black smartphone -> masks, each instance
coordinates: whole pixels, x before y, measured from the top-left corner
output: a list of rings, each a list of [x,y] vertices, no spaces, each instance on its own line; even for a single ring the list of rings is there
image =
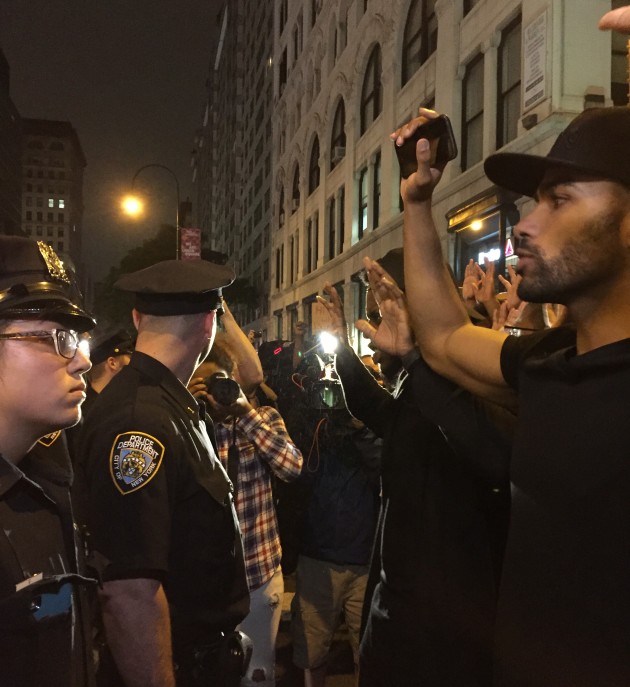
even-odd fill
[[[416,145],[418,140],[422,138],[429,140],[431,147],[431,159],[429,164],[433,167],[440,166],[457,157],[458,151],[457,145],[449,118],[444,114],[418,127],[414,134],[400,146],[394,144],[399,163],[402,177],[406,179],[417,170]]]

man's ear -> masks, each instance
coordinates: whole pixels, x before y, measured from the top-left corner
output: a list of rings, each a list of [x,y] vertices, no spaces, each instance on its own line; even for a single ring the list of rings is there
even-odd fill
[[[136,308],[132,308],[132,318],[134,326],[138,331],[138,329],[139,323],[141,319],[141,314]]]

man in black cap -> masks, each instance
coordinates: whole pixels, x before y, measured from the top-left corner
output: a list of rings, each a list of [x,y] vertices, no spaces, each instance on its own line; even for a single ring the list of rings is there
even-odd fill
[[[129,363],[133,349],[133,340],[125,330],[118,330],[114,332],[110,329],[103,331],[95,331],[92,336],[90,350],[90,356],[92,364],[92,368],[88,375],[88,382],[87,397],[83,407],[83,416],[85,417],[99,394],[120,371]]]
[[[203,261],[184,262],[171,260],[122,277],[115,286],[135,294],[134,323],[139,333],[130,363],[99,393],[81,435],[81,456],[90,506],[88,521],[96,559],[100,561],[103,584],[101,598],[108,643],[126,687],[159,687],[238,684],[241,666],[229,664],[241,655],[233,630],[248,612],[249,601],[241,542],[229,482],[206,431],[203,409],[185,388],[193,372],[213,344],[222,288],[234,279],[232,268]]]
[[[511,462],[512,512],[497,619],[495,667],[495,684],[509,687],[552,685],[615,687],[630,684],[630,508],[630,462],[627,457],[630,372],[630,112],[628,108],[589,109],[578,116],[557,139],[547,157],[509,153],[497,153],[486,160],[485,170],[492,182],[536,198],[536,207],[514,227],[521,280],[517,293],[524,301],[565,303],[575,329],[560,328],[521,338],[471,326],[443,265],[441,246],[431,215],[431,196],[443,170],[429,167],[429,142],[421,139],[416,146],[418,171],[403,181],[405,273],[408,304],[414,329],[426,360],[435,370],[474,392],[504,404],[511,403],[518,392],[519,420]],[[437,114],[423,109],[420,117],[391,135],[398,145],[422,123]],[[389,299],[389,283],[379,277],[379,265],[367,261],[382,298]]]
[[[90,369],[88,349],[80,334],[94,327],[94,320],[80,307],[63,264],[48,245],[25,238],[0,236],[0,683],[14,687],[86,687],[94,684],[89,629],[86,617],[84,586],[94,582],[81,576],[81,564],[69,496],[71,473],[67,452],[36,450],[38,439],[50,446],[61,434],[58,430],[78,423],[85,394],[84,374]]]

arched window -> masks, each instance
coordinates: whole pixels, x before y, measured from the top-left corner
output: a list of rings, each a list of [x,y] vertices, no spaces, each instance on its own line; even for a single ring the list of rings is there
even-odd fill
[[[330,168],[331,170],[342,160],[345,155],[346,140],[345,127],[345,107],[343,99],[340,99],[335,112],[332,129],[331,140],[331,155]]]
[[[282,187],[280,191],[279,198],[279,227],[284,226],[285,218],[285,204],[284,187]]]
[[[319,186],[320,180],[320,169],[319,165],[320,149],[318,136],[316,136],[312,145],[309,166],[309,182],[308,187],[309,195]]]
[[[403,41],[401,85],[406,83],[422,64],[424,64],[437,47],[437,40],[438,30],[435,9],[436,0],[413,0],[409,8],[404,34]]]
[[[360,133],[363,134],[380,114],[382,107],[381,71],[381,50],[379,45],[376,45],[372,51],[369,58],[363,83],[361,95],[361,122]]]
[[[299,176],[299,165],[296,165],[293,178],[292,190],[291,211],[293,213],[298,209],[300,202]]]

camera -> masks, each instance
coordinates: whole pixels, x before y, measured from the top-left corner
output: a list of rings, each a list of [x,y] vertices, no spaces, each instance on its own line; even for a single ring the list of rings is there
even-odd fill
[[[254,338],[258,339],[262,338],[263,334],[264,333],[260,330],[256,331],[253,331],[252,334]]]
[[[219,405],[225,406],[229,406],[233,404],[238,400],[241,391],[240,387],[236,381],[227,377],[213,375],[204,379],[203,383],[206,385],[208,394],[212,396]]]
[[[457,157],[458,151],[457,145],[449,118],[445,115],[442,115],[423,124],[400,146],[394,144],[400,167],[401,175],[404,179],[408,178],[411,174],[417,171],[416,143],[423,138],[428,140],[431,146],[431,152],[430,167],[440,166]]]

